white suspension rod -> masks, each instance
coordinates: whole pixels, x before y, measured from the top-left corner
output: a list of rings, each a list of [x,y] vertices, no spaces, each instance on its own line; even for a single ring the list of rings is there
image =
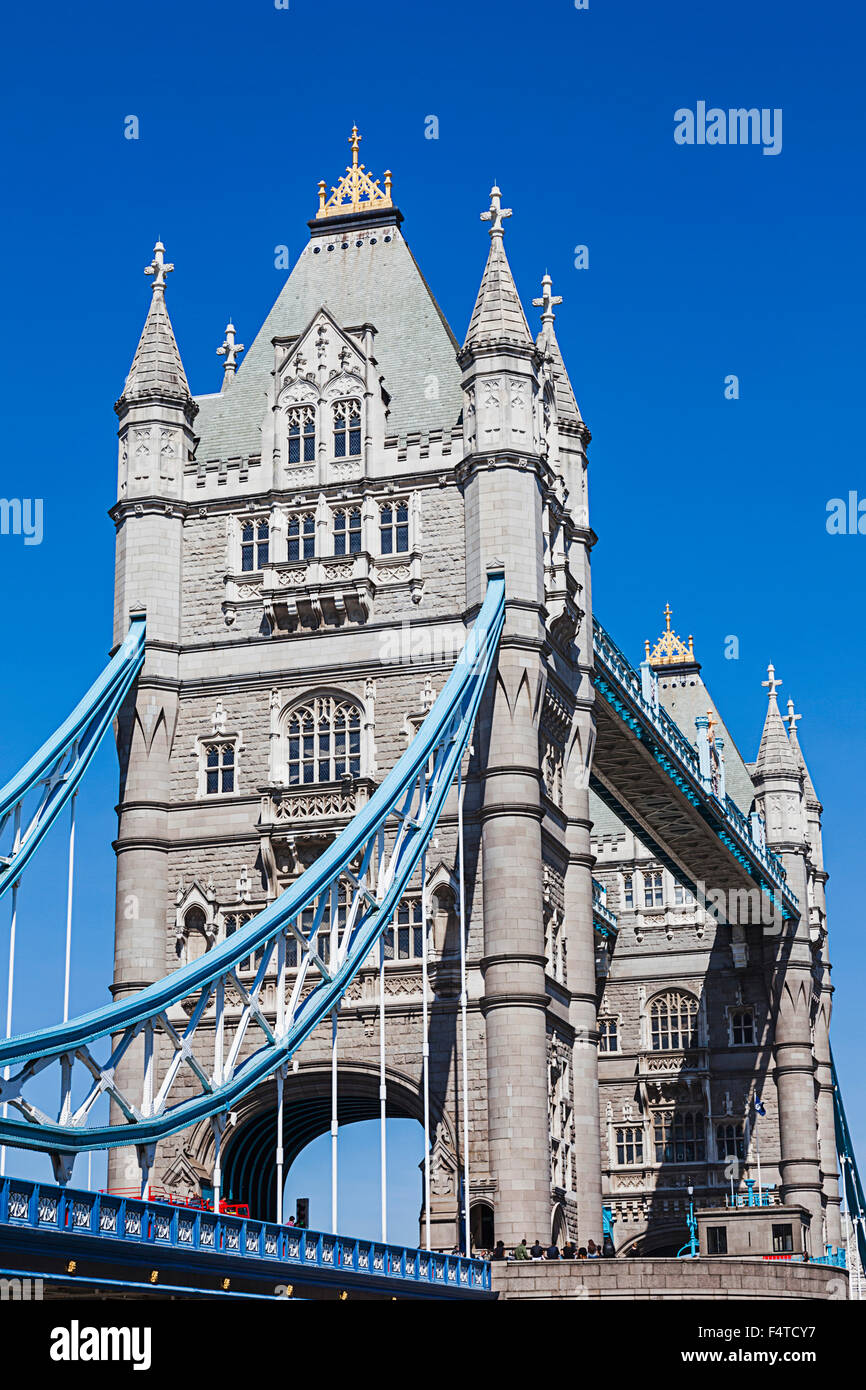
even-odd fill
[[[17,916],[18,881],[12,887],[12,914],[10,928],[7,989],[6,1027],[5,1035],[8,1039],[12,1034],[15,953]],[[12,854],[16,853],[20,844],[21,808],[20,802],[15,806]],[[0,1176],[4,1176],[6,1169],[6,1145],[0,1146]],[[10,1065],[4,1067],[4,1077],[7,1081],[10,1076]],[[3,1109],[4,1119],[8,1117],[8,1104],[4,1102]]]
[[[283,1145],[284,1105],[284,1068],[280,1067],[277,1073],[277,1126],[276,1149],[276,1218],[279,1225],[283,1224],[284,1153]]]
[[[331,1209],[332,1231],[337,1234],[338,1206],[338,1074],[337,1029],[338,1016],[336,1008],[332,1014],[331,1079],[331,1162],[332,1174]]]
[[[459,869],[459,916],[461,979],[461,1031],[462,1075],[461,1079],[463,1126],[463,1166],[464,1252],[467,1257],[471,1255],[470,1232],[470,1160],[469,1155],[470,1127],[468,1095],[467,955],[465,920],[464,828],[463,817],[465,786],[462,781],[462,761],[458,769],[458,847]]]
[[[421,857],[421,878],[422,882],[421,903],[422,929],[422,1033],[424,1138],[424,1198],[425,1220],[425,1246],[428,1251],[431,1247],[431,1220],[430,1211],[431,1189],[430,1156],[429,1052],[428,1023],[428,945],[427,910],[426,854]]]
[[[381,1194],[381,1237],[383,1244],[387,1242],[387,1161],[386,1120],[386,1057],[385,1034],[385,933],[379,941],[380,956],[379,985],[380,1080],[380,1172]],[[385,932],[394,929],[390,927]]]
[[[70,805],[70,823],[68,853],[66,937],[63,1020],[67,1023],[69,1016],[71,961],[74,870],[75,838],[75,813],[77,791],[72,794]]]

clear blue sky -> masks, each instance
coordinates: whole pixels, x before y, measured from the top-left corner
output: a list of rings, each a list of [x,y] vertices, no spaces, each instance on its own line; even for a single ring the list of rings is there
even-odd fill
[[[222,364],[215,354],[229,313],[248,345],[283,283],[273,247],[302,248],[320,177],[334,183],[345,162],[352,122],[363,132],[362,158],[377,175],[389,166],[409,241],[458,338],[469,318],[488,242],[479,217],[494,177],[513,211],[505,244],[526,305],[548,269],[563,300],[556,328],[590,430],[596,612],[635,659],[670,600],[678,628],[693,634],[706,679],[745,756],[754,757],[767,699],[760,683],[771,659],[803,714],[800,736],[823,803],[836,1000],[834,1039],[853,1127],[866,1162],[866,1079],[858,1026],[866,969],[861,923],[866,650],[861,637],[866,537],[826,534],[827,501],[866,486],[860,413],[864,358],[863,14],[850,4],[735,0],[723,7],[590,0],[588,12],[569,1],[419,4],[292,1],[287,12],[266,1],[71,6],[49,3],[7,12],[2,76],[4,329],[1,342],[4,435],[0,495],[44,498],[44,543],[0,536],[5,679],[0,687],[0,780],[62,717],[102,665],[111,637],[116,422],[113,414],[150,294],[142,270],[159,235],[177,268],[169,283],[169,305],[193,392],[218,390]],[[104,749],[81,794],[73,1008],[104,1003],[111,967],[115,759]],[[17,1029],[53,1020],[62,998],[62,845],[56,840],[22,893]],[[783,109],[783,151],[674,144],[674,110],[706,104]],[[418,1189],[405,1203],[403,1235],[413,1234]],[[140,139],[123,139],[125,116],[139,117]],[[589,270],[574,269],[575,245],[589,246]],[[724,399],[726,375],[739,376],[740,400]],[[439,140],[424,139],[426,116],[439,116]],[[727,636],[739,637],[739,660],[723,658]]]

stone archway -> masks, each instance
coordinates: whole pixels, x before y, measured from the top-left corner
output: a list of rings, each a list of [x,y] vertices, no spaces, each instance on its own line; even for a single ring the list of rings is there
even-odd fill
[[[275,1162],[277,1095],[276,1082],[273,1078],[242,1099],[232,1111],[233,1120],[223,1134],[221,1195],[230,1202],[247,1203],[252,1217],[272,1221],[276,1220],[276,1181]],[[285,1082],[283,1142],[285,1176],[298,1156],[314,1139],[329,1131],[331,1120],[331,1074],[329,1066],[311,1062],[288,1074]],[[451,1248],[456,1237],[458,1193],[441,1178],[454,1147],[449,1123],[436,1110],[431,1096],[431,1242],[434,1248]],[[340,1063],[338,1091],[338,1121],[341,1126],[380,1118],[379,1069],[371,1065]],[[414,1080],[390,1068],[387,1073],[387,1118],[409,1118],[423,1125],[423,1096]],[[188,1148],[206,1172],[212,1172],[214,1156],[212,1128],[206,1121],[195,1128]],[[422,1231],[424,1227],[423,1184],[419,1193]]]

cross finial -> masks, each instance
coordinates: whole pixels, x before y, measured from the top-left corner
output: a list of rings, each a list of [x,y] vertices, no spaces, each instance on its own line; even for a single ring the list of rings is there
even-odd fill
[[[775,671],[773,663],[768,665],[768,679],[762,682],[762,686],[768,687],[768,698],[775,699],[777,690],[783,682],[775,677]]]
[[[794,713],[794,702],[791,697],[787,702],[787,720],[789,735],[796,737],[796,726],[803,715]]]
[[[360,142],[362,138],[358,133],[356,124],[353,128],[349,141],[352,151],[352,161],[353,167],[358,167],[358,151]]]
[[[164,292],[167,273],[172,272],[175,268],[173,263],[166,263],[164,259],[165,247],[161,241],[157,241],[154,250],[154,258],[151,264],[143,270],[145,274],[153,277],[152,289],[155,294]]]
[[[534,298],[532,302],[534,307],[542,307],[542,324],[553,324],[555,317],[553,306],[563,303],[562,296],[552,296],[552,277],[546,272],[542,279],[542,294],[540,298]]]
[[[225,356],[224,371],[224,381],[235,374],[238,355],[245,350],[244,345],[236,343],[236,329],[232,322],[228,322],[225,331],[226,337],[222,345],[216,349],[217,355]]]
[[[503,236],[503,230],[502,223],[504,219],[512,216],[512,209],[501,208],[501,191],[495,183],[490,192],[491,203],[490,208],[480,215],[481,220],[491,221],[490,236]]]
[[[664,611],[664,615],[666,619],[666,629],[669,633],[671,630],[671,624],[672,610],[669,603],[667,603]]]

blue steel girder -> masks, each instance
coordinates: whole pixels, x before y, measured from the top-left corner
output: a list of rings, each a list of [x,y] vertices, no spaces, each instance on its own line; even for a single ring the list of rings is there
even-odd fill
[[[134,615],[127,636],[102,674],[64,722],[38,751],[0,791],[0,837],[12,830],[8,854],[0,854],[0,897],[15,884],[60,812],[75,792],[94,754],[141,670],[145,653],[145,618]],[[24,803],[31,794],[39,800],[35,810],[28,812]]]
[[[486,596],[457,664],[408,749],[351,823],[289,889],[237,932],[196,961],[126,999],[67,1022],[0,1042],[0,1065],[11,1072],[0,1084],[0,1100],[24,1118],[0,1118],[0,1143],[62,1155],[126,1144],[149,1145],[202,1119],[220,1115],[285,1063],[315,1028],[338,1008],[343,994],[382,936],[425,850],[465,753],[483,690],[495,660],[505,612],[504,573],[490,572]],[[25,1093],[34,1079],[51,1066],[59,1072],[60,1110],[56,1120],[41,1111]],[[123,1122],[88,1126],[88,1116],[103,1095],[109,1094]],[[277,980],[277,1017],[272,1027],[259,1002],[266,977]],[[162,1077],[157,1074],[155,1033],[166,1035],[175,1049]],[[120,1089],[115,1074],[126,1054],[137,1081],[134,1094]],[[171,1103],[176,1081],[183,1068],[193,1075],[197,1091]],[[239,978],[239,966],[255,954],[260,963],[249,988]],[[83,1102],[73,1104],[73,1091],[82,1070],[89,1085]],[[296,941],[300,960],[291,981],[286,945]],[[243,1046],[252,1028],[265,1039],[252,1053]],[[225,1007],[227,990],[241,1001],[239,1014]],[[204,1060],[204,1046],[194,1047],[200,1028],[213,1062]],[[307,995],[303,987],[318,972],[321,978]],[[106,1060],[97,1060],[95,1047],[110,1051]],[[303,931],[304,914],[312,912],[312,925]]]

